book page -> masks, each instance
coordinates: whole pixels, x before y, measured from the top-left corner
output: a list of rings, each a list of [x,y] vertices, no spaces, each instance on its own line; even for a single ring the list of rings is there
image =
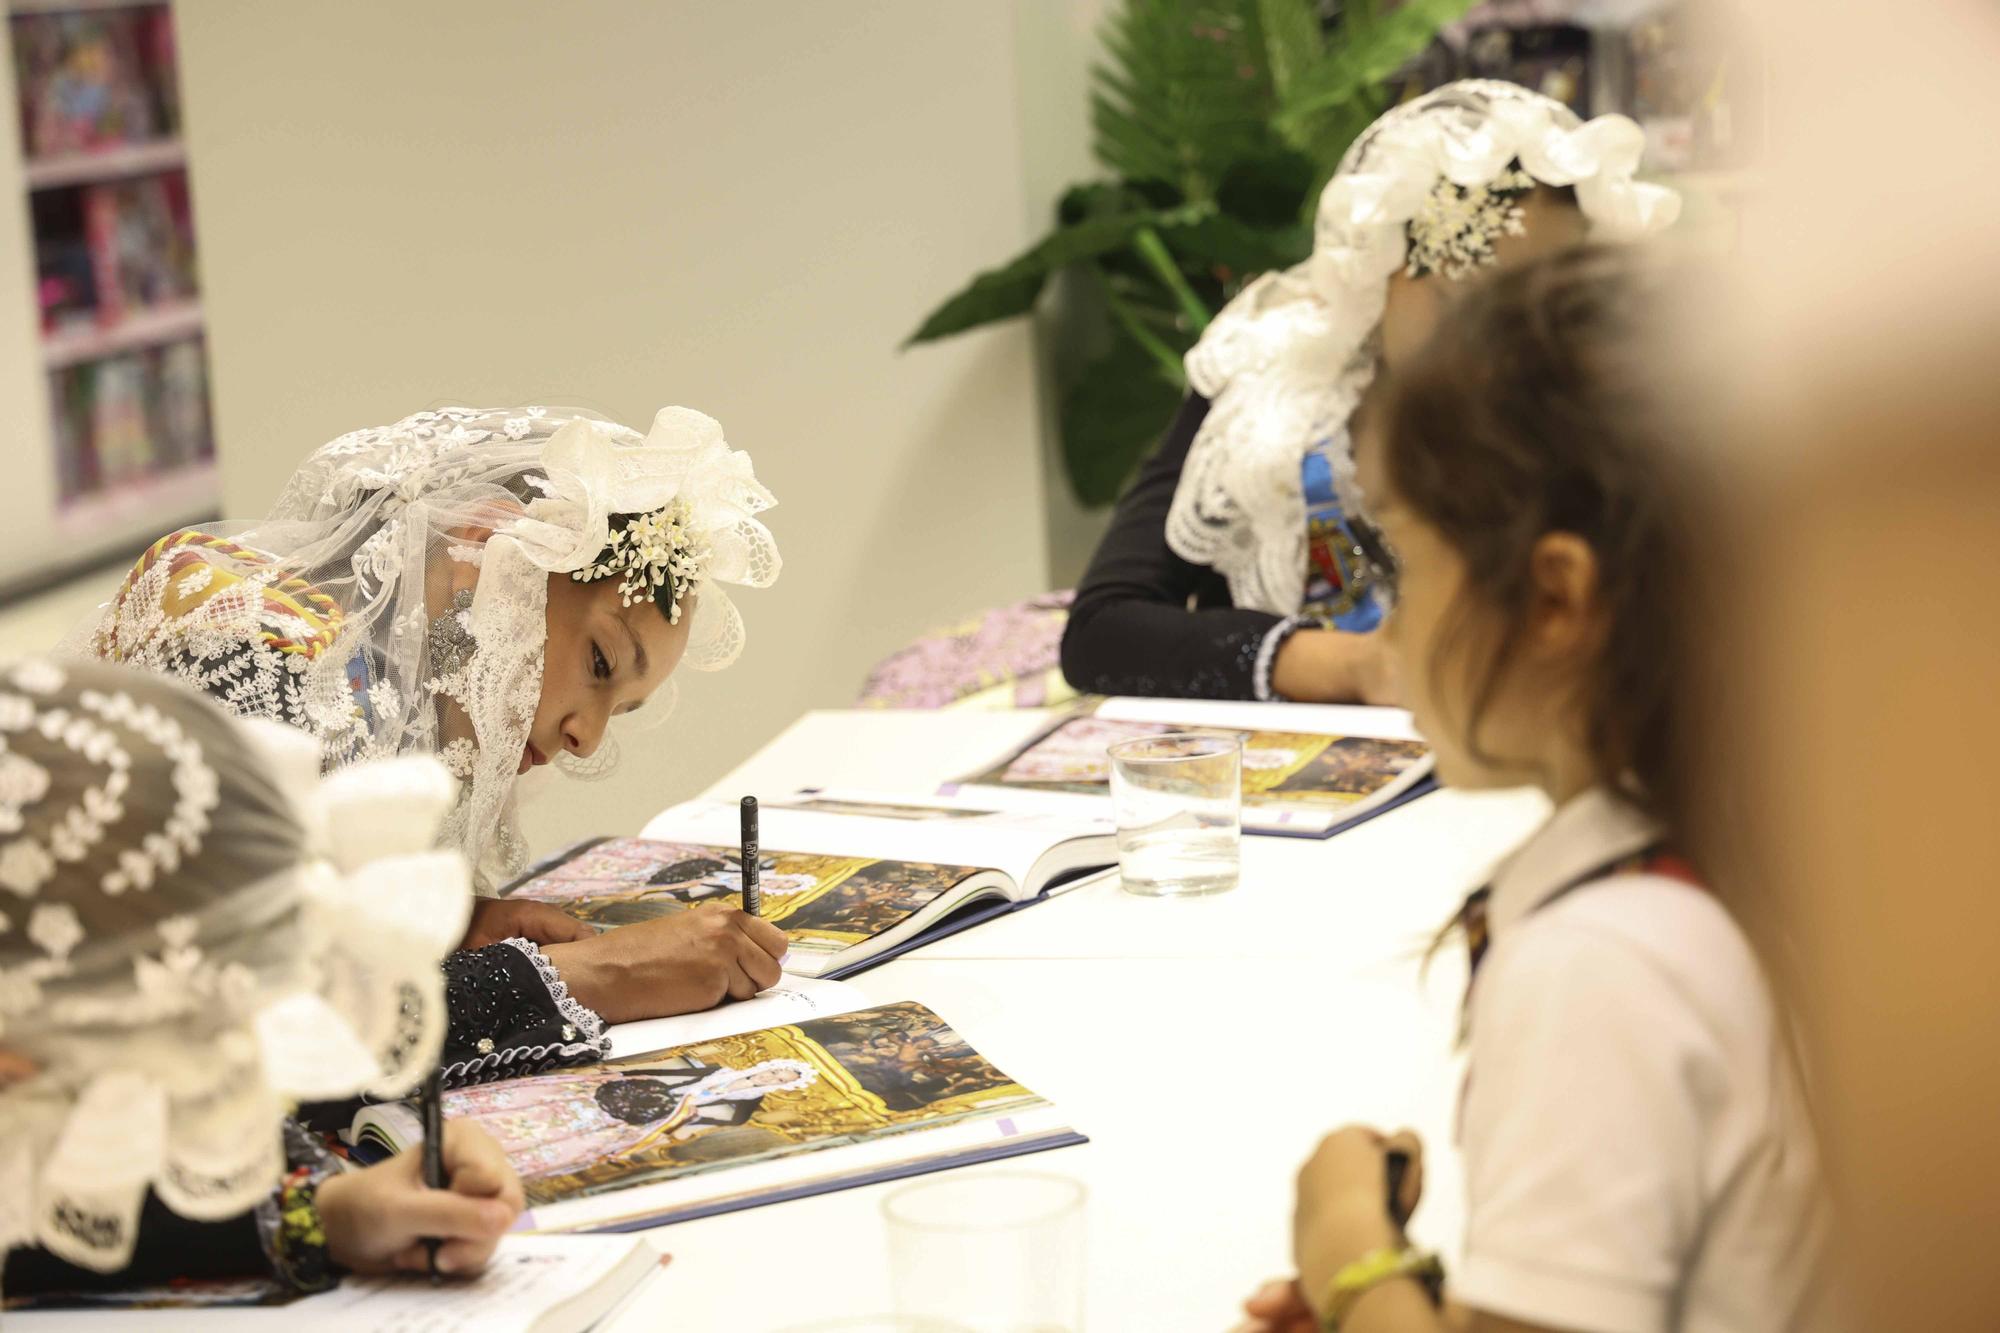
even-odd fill
[[[605,1310],[665,1262],[648,1241],[628,1237],[515,1235],[504,1238],[488,1269],[476,1277],[434,1285],[420,1276],[348,1278],[332,1291],[308,1296],[265,1282],[191,1282],[127,1292],[67,1309],[9,1309],[7,1330],[133,1333],[175,1330],[198,1333],[281,1324],[288,1329],[356,1333],[529,1333],[547,1313],[573,1302],[584,1318],[551,1321],[556,1328],[581,1329],[588,1319],[584,1306]]]
[[[879,1143],[892,1155],[924,1155],[924,1131],[982,1120],[1007,1120],[1047,1108],[1048,1103],[992,1065],[937,1015],[920,1004],[903,1002],[445,1093],[443,1105],[448,1118],[476,1123],[497,1140],[519,1171],[536,1227],[556,1225],[551,1207],[676,1182],[698,1200],[735,1194],[734,1169],[762,1164],[800,1180],[818,1175],[827,1150],[867,1143]]]
[[[1250,812],[1262,808],[1292,809],[1304,817],[1315,811],[1326,827],[1347,807],[1356,806],[1389,789],[1405,786],[1429,768],[1429,749],[1420,741],[1314,732],[1247,730],[1203,721],[1201,728],[1233,734],[1242,741],[1242,787],[1246,828],[1254,823]],[[996,789],[1104,798],[1109,795],[1110,748],[1121,742],[1182,730],[1189,723],[1129,720],[1096,714],[1065,719],[1026,746],[949,789],[976,801]]]
[[[786,850],[767,835],[759,857],[763,917],[786,931],[794,959],[828,958],[894,929],[940,900],[949,903],[980,887],[992,874],[972,865]],[[735,906],[742,903],[741,851],[730,841],[685,842],[627,838],[607,839],[504,888],[500,895],[550,903],[595,926],[610,927],[656,919],[713,903]]]
[[[283,1316],[288,1325],[385,1333],[528,1333],[544,1313],[591,1290],[614,1273],[638,1245],[650,1249],[648,1242],[621,1237],[517,1236],[504,1240],[489,1269],[473,1280],[436,1286],[416,1277],[349,1280],[334,1291],[296,1304]],[[607,1307],[616,1300],[617,1293],[599,1302]]]
[[[608,1031],[611,1041],[611,1057],[615,1058],[849,1012],[867,1007],[870,1001],[860,989],[842,982],[788,974],[774,987],[749,1000],[724,1004],[702,1012],[614,1025]]]
[[[1002,802],[959,797],[918,795],[896,796],[829,788],[767,798],[761,806],[761,835],[765,848],[783,847],[905,860],[975,864],[1002,871],[1018,886],[1026,883],[1036,862],[1051,849],[1070,840],[1116,837],[1108,810],[1034,812],[1004,809]],[[645,836],[671,840],[717,840],[737,835],[739,812],[735,803],[695,800],[667,810],[646,825]],[[1105,864],[1115,861],[1115,848],[1106,844]]]
[[[1290,732],[1409,741],[1422,741],[1407,710],[1386,707],[1213,700],[1117,697],[1104,700],[1093,715],[1111,721],[1163,723],[1197,729],[1207,727],[1266,732]]]

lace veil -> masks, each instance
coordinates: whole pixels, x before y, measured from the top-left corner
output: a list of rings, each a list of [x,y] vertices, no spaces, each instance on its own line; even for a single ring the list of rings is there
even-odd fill
[[[502,882],[527,862],[515,812],[517,767],[540,694],[549,575],[588,572],[614,542],[613,516],[669,513],[701,551],[685,664],[712,671],[733,662],[744,642],[744,625],[724,585],[768,586],[780,571],[775,541],[755,515],[775,502],[711,417],[683,408],[662,409],[646,435],[578,409],[453,407],[342,435],[319,449],[295,472],[266,520],[172,535],[149,552],[79,646],[95,656],[183,676],[243,714],[277,718],[318,738],[326,768],[401,753],[437,753],[464,786],[446,824],[446,840],[464,850],[484,884]],[[438,590],[450,582],[450,561],[478,568],[471,605],[455,612],[477,647],[469,655],[433,660],[432,620],[452,609]],[[575,776],[602,776],[616,761],[616,734],[657,724],[673,707],[671,681],[639,712],[617,719],[602,749],[590,760],[556,757]]]
[[[128,1263],[147,1190],[180,1215],[207,1221],[241,1215],[271,1193],[285,1169],[280,1123],[293,1101],[406,1093],[436,1061],[446,1022],[439,960],[463,934],[470,906],[468,870],[460,853],[433,850],[438,823],[453,800],[453,782],[433,758],[407,757],[321,779],[312,738],[265,721],[239,722],[176,682],[107,665],[31,660],[0,664],[0,1045],[36,1067],[25,1080],[0,1084],[0,1250],[34,1244],[83,1267],[110,1272]]]
[[[1375,370],[1371,341],[1384,307],[1390,277],[1408,261],[1411,225],[1442,180],[1466,188],[1495,185],[1518,168],[1538,184],[1573,187],[1594,239],[1636,238],[1664,228],[1679,214],[1679,197],[1668,188],[1634,181],[1643,145],[1643,131],[1625,116],[1606,115],[1584,123],[1560,103],[1504,81],[1467,80],[1450,84],[1389,111],[1352,145],[1318,202],[1314,252],[1303,264],[1256,278],[1217,315],[1185,360],[1191,387],[1212,402],[1193,442],[1169,512],[1165,538],[1177,555],[1225,574],[1236,606],[1292,616],[1302,603],[1307,563],[1300,470],[1304,453],[1318,441],[1339,437]],[[1335,449],[1336,479],[1351,510],[1356,507],[1346,448]]]

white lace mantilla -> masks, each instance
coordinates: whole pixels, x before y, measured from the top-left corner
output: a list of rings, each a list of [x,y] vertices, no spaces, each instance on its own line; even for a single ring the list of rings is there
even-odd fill
[[[464,785],[443,832],[491,885],[513,877],[528,861],[516,814],[517,771],[541,695],[549,576],[606,574],[614,516],[672,515],[671,535],[686,546],[662,567],[692,613],[685,665],[718,670],[741,653],[745,629],[725,585],[768,587],[780,571],[776,542],[756,515],[775,502],[711,417],[684,408],[663,409],[646,435],[573,409],[453,407],[344,435],[321,447],[295,472],[266,520],[171,535],[147,554],[78,647],[93,656],[184,678],[239,714],[280,720],[317,738],[325,768],[406,753],[439,755]],[[673,709],[671,680],[638,711],[617,717],[599,752],[586,760],[558,754],[557,765],[576,776],[603,776],[616,762],[619,735],[655,725]],[[433,662],[432,620],[458,613],[474,650]],[[661,521],[636,524],[639,577],[650,578],[667,530]],[[470,584],[470,609],[450,613],[451,589]]]
[[[410,757],[319,779],[317,744],[299,731],[266,722],[234,724],[179,688],[96,665],[0,667],[0,731],[13,780],[0,799],[5,851],[28,844],[47,849],[54,873],[13,879],[0,896],[0,1043],[35,1066],[32,1077],[0,1088],[0,1250],[31,1244],[93,1271],[113,1271],[129,1261],[146,1192],[189,1219],[241,1216],[271,1193],[284,1171],[280,1121],[295,1101],[407,1093],[436,1059],[447,1021],[438,961],[462,936],[470,909],[469,870],[459,853],[432,851],[438,822],[454,800],[454,783],[432,759]],[[8,930],[8,917],[26,910],[27,931]],[[117,774],[128,786],[105,797]]]
[[[1340,436],[1375,370],[1370,342],[1382,314],[1390,277],[1408,261],[1408,230],[1441,179],[1468,188],[1493,184],[1516,162],[1534,182],[1573,187],[1594,238],[1623,241],[1667,228],[1679,213],[1679,196],[1665,187],[1634,181],[1643,145],[1643,131],[1626,117],[1609,115],[1582,122],[1562,104],[1514,85],[1474,79],[1454,83],[1393,109],[1356,141],[1320,197],[1313,253],[1305,263],[1255,279],[1218,314],[1185,359],[1189,382],[1211,404],[1192,444],[1167,519],[1166,540],[1176,555],[1224,574],[1236,606],[1290,616],[1302,604],[1308,563],[1300,464],[1313,444]],[[1344,505],[1356,507],[1350,460],[1344,448],[1332,460]]]

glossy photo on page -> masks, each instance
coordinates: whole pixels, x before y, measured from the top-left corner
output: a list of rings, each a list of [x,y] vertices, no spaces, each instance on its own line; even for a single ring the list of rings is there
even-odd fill
[[[975,867],[765,850],[759,860],[763,916],[787,931],[793,951],[833,954],[893,928],[978,871]],[[614,926],[652,919],[711,903],[739,906],[742,899],[742,865],[738,848],[624,838],[605,840],[503,891],[503,895],[550,903],[595,926]]]
[[[1245,800],[1266,804],[1342,806],[1363,800],[1395,781],[1428,755],[1428,747],[1416,741],[1301,733],[1198,728],[1238,736],[1243,742],[1243,790]],[[1172,724],[1085,717],[1068,718],[993,768],[965,780],[966,785],[992,785],[1097,794],[1106,790],[1109,779],[1109,747],[1126,740],[1190,729]]]
[[[920,1004],[904,1002],[451,1093],[443,1101],[447,1116],[477,1123],[499,1141],[521,1174],[530,1208],[838,1146],[876,1140],[964,1120],[1021,1114],[1048,1104],[989,1063],[938,1016]]]

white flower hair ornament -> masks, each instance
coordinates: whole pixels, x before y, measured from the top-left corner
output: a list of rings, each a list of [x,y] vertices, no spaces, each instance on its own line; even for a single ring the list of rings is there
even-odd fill
[[[1515,85],[1483,79],[1452,83],[1389,111],[1352,145],[1318,202],[1313,253],[1304,263],[1251,281],[1213,320],[1185,359],[1190,388],[1211,401],[1188,454],[1167,520],[1166,538],[1178,556],[1226,575],[1234,605],[1285,615],[1296,614],[1303,599],[1307,562],[1300,469],[1305,452],[1328,440],[1346,508],[1358,508],[1344,436],[1348,420],[1376,370],[1369,343],[1383,313],[1390,278],[1399,271],[1458,280],[1495,261],[1495,242],[1524,229],[1523,197],[1537,186],[1571,187],[1593,240],[1633,240],[1659,232],[1679,217],[1680,197],[1667,187],[1636,181],[1644,134],[1629,118],[1611,114],[1583,122],[1559,102]]]
[[[62,667],[81,679],[37,697],[19,671],[0,666],[0,690],[30,701],[29,725],[4,731],[12,755],[57,777],[49,783],[16,782],[9,797],[22,824],[55,861],[54,873],[0,897],[27,928],[0,931],[0,1044],[29,1060],[36,1073],[0,1088],[0,1249],[34,1244],[83,1267],[110,1272],[128,1263],[148,1190],[175,1212],[200,1221],[239,1216],[269,1196],[285,1170],[280,1118],[296,1101],[407,1093],[435,1063],[446,1023],[439,959],[461,939],[470,908],[470,872],[462,855],[430,850],[456,786],[435,761],[413,757],[350,769],[321,782],[315,742],[290,728],[194,715],[211,707],[165,683],[96,666]],[[189,792],[234,792],[233,802],[196,801],[206,813],[188,840],[132,826],[136,797],[99,821],[98,837],[143,849],[150,875],[95,844],[58,846],[55,836],[111,774],[170,775],[176,799],[146,806],[184,820]],[[199,739],[238,726],[251,733],[217,747]],[[112,744],[70,724],[82,717],[101,723]],[[246,814],[243,792],[261,793],[261,805]],[[37,720],[60,715],[69,721],[45,732]],[[125,883],[93,869],[117,864]]]
[[[690,408],[662,408],[643,440],[613,423],[578,417],[551,435],[543,451],[543,475],[532,481],[540,496],[495,536],[513,540],[535,565],[585,584],[615,577],[625,606],[651,599],[674,625],[693,610],[684,664],[698,670],[718,671],[739,657],[745,638],[744,623],[723,585],[763,588],[775,582],[782,564],[774,537],[757,516],[777,503],[771,492],[757,481],[749,455],[728,446],[718,421]],[[638,725],[656,722],[671,708],[671,681],[664,701],[640,710]]]

